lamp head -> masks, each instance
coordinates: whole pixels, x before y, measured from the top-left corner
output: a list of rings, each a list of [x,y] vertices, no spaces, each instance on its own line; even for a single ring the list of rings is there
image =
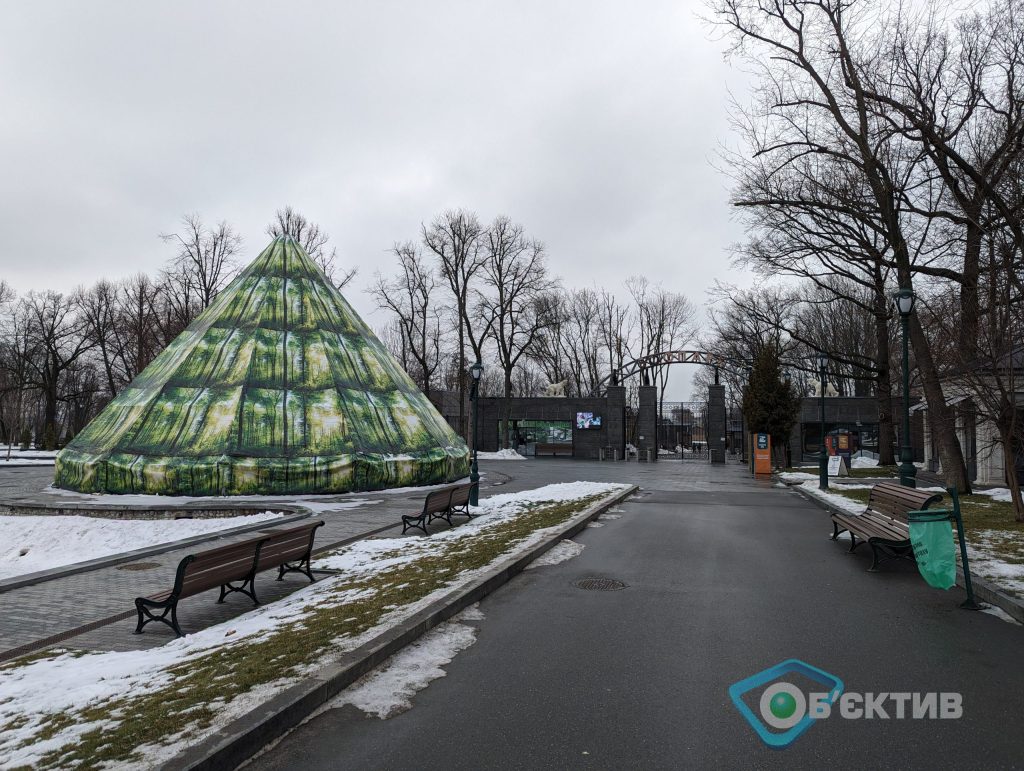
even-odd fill
[[[481,377],[484,367],[478,360],[470,366],[469,371],[474,381],[479,381]]]
[[[896,307],[901,316],[908,316],[913,310],[916,298],[912,289],[908,288],[904,288],[893,294],[893,300]]]
[[[820,372],[824,372],[826,368],[828,363],[828,359],[827,355],[823,353],[819,353],[816,358],[819,373]]]

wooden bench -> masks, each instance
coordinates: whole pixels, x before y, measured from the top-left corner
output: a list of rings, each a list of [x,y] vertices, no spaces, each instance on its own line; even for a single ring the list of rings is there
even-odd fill
[[[548,454],[556,456],[560,454],[565,454],[571,456],[574,454],[572,444],[558,443],[537,443],[535,446],[535,455]]]
[[[422,510],[415,514],[407,515],[402,515],[403,528],[402,535],[406,533],[409,528],[418,528],[428,535],[427,525],[435,519],[443,519],[451,526],[451,516],[456,513],[471,517],[469,502],[471,491],[475,485],[471,483],[448,487],[432,491],[426,496]]]
[[[851,540],[850,553],[865,542],[872,548],[873,561],[869,571],[876,573],[881,560],[895,558],[913,558],[907,512],[927,509],[931,505],[942,500],[941,493],[923,491],[893,483],[880,483],[871,488],[866,509],[862,514],[833,512],[831,516],[834,528],[833,541],[843,532],[849,532]]]
[[[142,633],[144,626],[153,621],[160,621],[171,627],[179,637],[183,636],[176,613],[179,600],[219,586],[220,594],[217,602],[222,603],[227,595],[234,592],[243,593],[259,606],[254,583],[256,574],[261,571],[275,567],[279,569],[278,581],[289,571],[301,572],[313,581],[309,565],[316,529],[323,525],[324,521],[316,521],[281,530],[266,531],[259,536],[194,554],[186,555],[179,563],[171,590],[152,597],[139,597],[134,600],[139,620],[134,634]],[[159,616],[152,610],[163,610]]]

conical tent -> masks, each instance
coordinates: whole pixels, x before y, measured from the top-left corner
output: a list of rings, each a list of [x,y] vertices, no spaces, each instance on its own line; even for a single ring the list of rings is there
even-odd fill
[[[468,474],[468,448],[294,239],[286,236],[274,241],[98,416],[57,456],[55,486],[86,492],[210,495],[332,493],[447,482]]]

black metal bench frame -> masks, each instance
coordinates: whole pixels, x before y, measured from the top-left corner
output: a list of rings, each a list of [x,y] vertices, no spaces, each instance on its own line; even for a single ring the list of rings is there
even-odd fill
[[[909,524],[906,512],[927,510],[929,506],[942,500],[941,493],[928,493],[890,483],[881,483],[872,487],[865,511],[860,515],[833,512],[831,516],[834,530],[831,540],[835,541],[842,532],[850,533],[851,545],[847,553],[852,553],[865,542],[871,547],[873,559],[868,572],[878,572],[879,565],[886,560],[899,558],[913,560],[913,552],[909,535]],[[905,508],[891,512],[873,509],[874,499],[898,494],[902,497],[916,499]]]

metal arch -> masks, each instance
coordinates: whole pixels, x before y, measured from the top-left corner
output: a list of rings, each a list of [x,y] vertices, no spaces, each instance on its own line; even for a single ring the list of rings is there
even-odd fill
[[[598,383],[594,391],[595,395],[603,392],[610,383],[621,384],[623,380],[650,368],[673,364],[702,364],[725,368],[727,362],[723,357],[706,351],[696,350],[675,350],[661,352],[638,358],[624,364],[622,368],[614,371]]]
[[[617,373],[617,378],[620,382],[647,369],[673,364],[702,364],[716,366],[723,366],[725,362],[720,356],[709,352],[697,350],[677,350],[661,352],[636,359],[624,365]]]

